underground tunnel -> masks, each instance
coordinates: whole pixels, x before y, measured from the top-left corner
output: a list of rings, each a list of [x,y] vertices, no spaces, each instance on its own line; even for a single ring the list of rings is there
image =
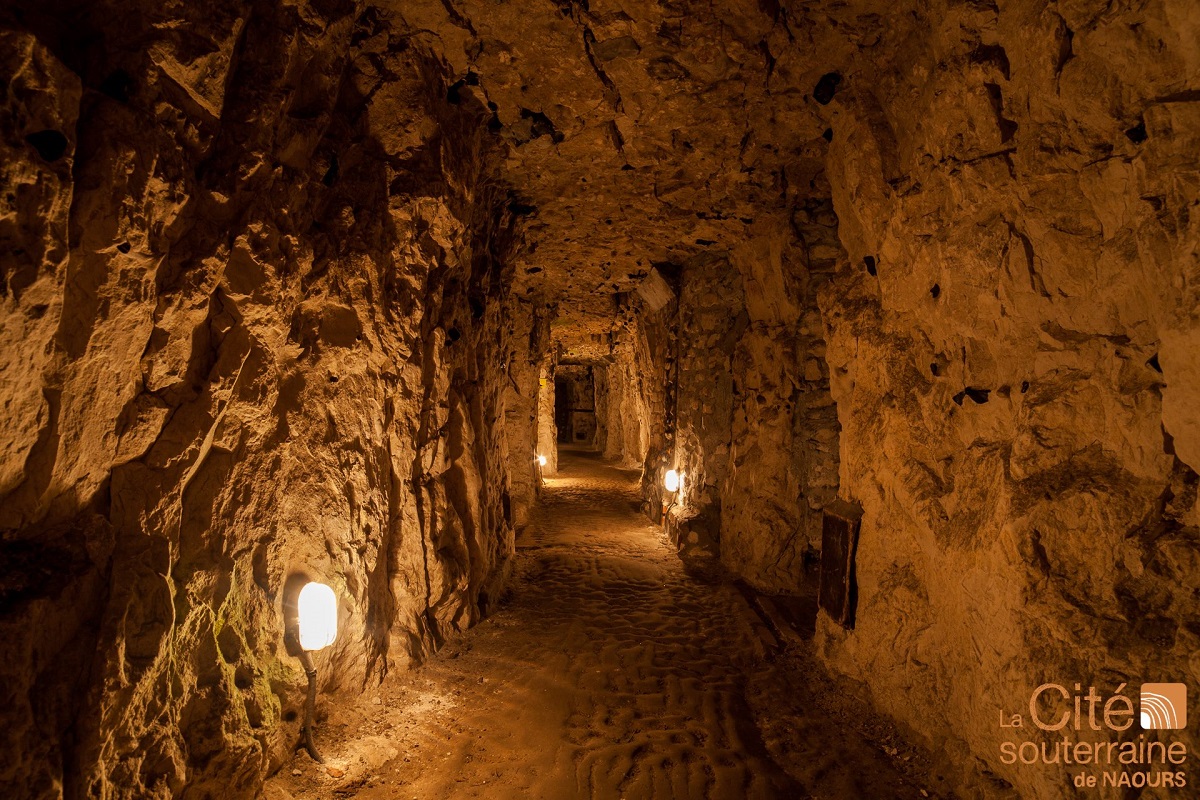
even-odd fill
[[[425,798],[893,798],[1174,800],[1199,796],[1200,604],[1200,5],[1193,0],[415,0],[7,1],[0,10],[0,303],[0,796],[19,800]]]

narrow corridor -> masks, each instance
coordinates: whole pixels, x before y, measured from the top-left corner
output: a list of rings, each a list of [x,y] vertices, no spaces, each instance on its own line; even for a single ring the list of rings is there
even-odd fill
[[[879,749],[856,738],[854,728],[826,725],[803,691],[766,667],[753,612],[733,583],[708,583],[688,574],[659,527],[638,510],[637,472],[605,465],[594,452],[563,449],[558,477],[548,479],[531,523],[518,540],[518,565],[512,594],[492,617],[446,646],[424,666],[382,687],[381,694],[344,718],[340,711],[319,726],[331,770],[311,762],[301,751],[268,786],[267,797],[446,798],[833,798],[929,796],[910,786]],[[763,722],[772,734],[772,753],[758,728]],[[794,667],[786,671],[806,682],[812,675]]]

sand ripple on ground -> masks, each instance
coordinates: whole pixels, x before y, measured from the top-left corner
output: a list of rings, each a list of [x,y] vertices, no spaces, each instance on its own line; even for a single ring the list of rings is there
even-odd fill
[[[519,541],[513,592],[491,618],[452,642],[420,669],[389,681],[358,710],[333,708],[319,731],[337,779],[300,755],[269,786],[268,797],[445,798],[799,798],[818,796],[798,783],[804,765],[781,768],[769,755],[747,701],[747,684],[770,674],[741,596],[729,583],[705,583],[687,574],[661,530],[638,512],[637,474],[604,465],[593,456],[564,452],[561,477],[547,481],[541,504]]]

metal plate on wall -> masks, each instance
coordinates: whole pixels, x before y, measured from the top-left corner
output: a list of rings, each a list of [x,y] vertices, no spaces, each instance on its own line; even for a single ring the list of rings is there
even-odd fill
[[[835,501],[823,509],[823,523],[819,597],[819,605],[832,619],[848,629],[853,629],[857,594],[855,575],[855,558],[862,514],[862,507],[842,501]]]

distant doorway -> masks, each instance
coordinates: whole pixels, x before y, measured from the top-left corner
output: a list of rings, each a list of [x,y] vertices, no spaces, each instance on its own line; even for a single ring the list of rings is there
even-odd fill
[[[560,366],[555,377],[555,421],[557,429],[557,439],[558,443],[581,445],[587,447],[595,445],[597,426],[595,407],[595,386],[592,366],[573,364]]]
[[[554,416],[557,434],[557,442],[562,443],[571,443],[570,404],[571,381],[561,377],[555,377],[555,407]]]

